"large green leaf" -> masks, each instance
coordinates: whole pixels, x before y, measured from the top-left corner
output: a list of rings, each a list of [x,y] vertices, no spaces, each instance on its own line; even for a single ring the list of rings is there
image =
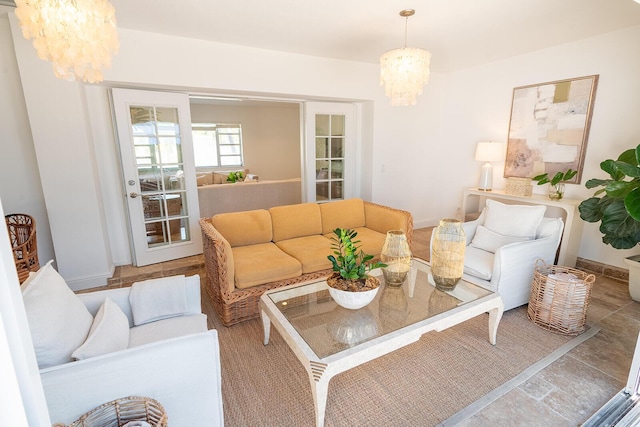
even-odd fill
[[[630,149],[626,150],[620,154],[617,160],[628,164],[637,166],[639,163],[638,150],[640,149],[640,145],[639,145],[634,149]]]
[[[585,184],[586,188],[589,189],[595,188],[595,187],[608,185],[608,184],[613,181],[609,179],[599,179],[596,178],[588,180]]]
[[[615,198],[625,198],[629,193],[640,185],[640,182],[635,181],[610,181],[606,188],[606,192],[608,197]]]
[[[606,208],[607,204],[603,203],[603,199],[611,200],[605,196],[602,199],[595,197],[590,198],[581,202],[579,206],[580,217],[584,220],[588,222],[597,222],[601,220],[603,216],[604,209]]]
[[[618,237],[605,234],[602,238],[603,243],[608,244],[617,249],[630,249],[636,246],[638,242],[637,237],[630,236]]]
[[[614,164],[616,169],[627,176],[635,178],[636,177],[640,177],[640,169],[637,165],[632,165],[625,162],[619,161],[617,161],[612,164]]]
[[[640,221],[640,188],[636,186],[637,187],[627,194],[624,200],[624,204],[626,209],[631,217],[636,221]]]
[[[624,178],[624,174],[619,171],[616,166],[615,161],[611,159],[608,159],[600,163],[600,165],[601,169],[609,174],[613,180],[620,180]]]
[[[638,227],[638,223],[629,215],[622,200],[613,200],[604,210],[601,222],[600,231],[605,234],[620,237],[629,236],[627,235],[635,234],[640,227]]]

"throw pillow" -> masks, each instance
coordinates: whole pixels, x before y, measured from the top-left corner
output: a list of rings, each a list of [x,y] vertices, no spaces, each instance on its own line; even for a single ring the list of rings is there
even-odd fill
[[[162,319],[184,315],[187,311],[186,284],[184,275],[168,277],[148,280],[140,282],[135,282],[132,286],[129,297],[134,323],[137,326]]]
[[[530,240],[528,237],[508,236],[496,233],[481,225],[476,228],[476,232],[471,243],[471,246],[484,250],[488,252],[495,253],[499,248],[508,244]]]
[[[21,287],[25,309],[38,364],[42,368],[58,365],[72,361],[71,354],[85,341],[93,321],[93,317],[85,306],[67,285],[64,280],[53,267],[50,261],[26,280]]]
[[[80,360],[122,350],[128,348],[129,334],[129,321],[124,313],[117,304],[107,297],[97,313],[85,342],[72,353],[72,358],[76,360]]]
[[[543,217],[546,210],[546,206],[530,205],[510,205],[487,199],[485,216],[483,225],[490,230],[497,233],[505,236],[526,237],[531,239],[535,238],[537,229]]]

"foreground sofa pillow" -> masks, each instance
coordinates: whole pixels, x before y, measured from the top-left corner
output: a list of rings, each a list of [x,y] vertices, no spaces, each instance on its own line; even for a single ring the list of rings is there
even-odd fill
[[[117,304],[107,297],[98,311],[90,329],[89,334],[85,342],[71,354],[74,360],[80,360],[122,350],[128,348],[129,336],[129,322],[127,317]]]
[[[53,267],[50,260],[47,264],[31,275],[21,286],[24,304],[33,343],[39,367],[43,368],[58,365],[72,361],[72,353],[83,344],[88,335],[93,321],[93,317],[85,306],[67,285],[65,281]]]

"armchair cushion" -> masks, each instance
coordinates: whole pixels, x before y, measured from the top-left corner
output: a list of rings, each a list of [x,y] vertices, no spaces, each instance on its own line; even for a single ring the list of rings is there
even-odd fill
[[[494,262],[494,253],[483,250],[473,246],[467,246],[465,252],[465,256],[464,273],[484,280],[489,281],[492,279],[493,266]]]
[[[128,348],[129,338],[129,322],[126,316],[117,304],[107,297],[95,317],[87,338],[83,344],[72,353],[72,358],[76,360],[80,360],[122,350]]]
[[[489,252],[494,253],[501,247],[508,244],[518,242],[526,241],[531,239],[524,237],[503,235],[495,232],[481,225],[476,228],[476,232],[471,242],[471,246]]]
[[[21,286],[25,309],[38,364],[40,368],[58,365],[72,361],[72,354],[86,339],[93,322],[93,317],[85,306],[71,290],[49,261],[47,264],[31,275]]]
[[[498,202],[489,198],[486,202],[486,209],[483,226],[492,231],[507,236],[525,237],[530,239],[535,238],[537,229],[541,222],[546,210],[546,206],[538,205],[509,205]]]

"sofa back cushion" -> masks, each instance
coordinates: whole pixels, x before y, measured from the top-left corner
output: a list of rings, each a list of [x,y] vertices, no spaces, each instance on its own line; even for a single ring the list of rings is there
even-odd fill
[[[270,242],[273,237],[271,216],[267,210],[254,210],[250,211],[216,214],[212,219],[211,223],[229,243],[231,247],[243,246]]]
[[[320,209],[322,216],[322,234],[325,235],[333,232],[335,228],[352,229],[365,226],[364,202],[358,198],[343,200],[320,204]]]
[[[322,232],[322,223],[320,209],[319,205],[315,203],[297,204],[274,207],[269,209],[273,226],[273,241],[276,242],[293,238],[302,237],[313,235],[320,235]]]

